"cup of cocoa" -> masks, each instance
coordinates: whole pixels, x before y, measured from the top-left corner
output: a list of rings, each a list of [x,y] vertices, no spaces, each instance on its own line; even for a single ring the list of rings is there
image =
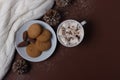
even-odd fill
[[[85,21],[79,22],[75,20],[71,19],[67,20],[66,20],[61,23],[60,24],[58,27],[57,32],[57,36],[58,40],[63,46],[68,47],[74,47],[78,45],[83,41],[84,35],[84,30],[83,26],[88,22]]]

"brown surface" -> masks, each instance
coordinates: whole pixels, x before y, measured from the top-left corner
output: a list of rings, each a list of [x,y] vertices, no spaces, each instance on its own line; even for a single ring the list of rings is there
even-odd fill
[[[52,57],[45,61],[37,63],[31,63],[32,67],[31,71],[28,73],[24,75],[19,76],[14,73],[10,70],[10,71],[5,78],[5,80],[120,80],[120,31],[120,4],[120,0],[74,0],[74,4],[66,8],[62,9],[64,14],[64,18],[63,20],[71,18],[80,21],[84,20],[84,19],[88,21],[88,24],[83,28],[85,28],[85,32],[86,34],[83,42],[79,46],[72,48],[68,48],[64,47],[58,43],[58,44],[57,48]],[[16,59],[18,57],[18,53],[17,55]]]

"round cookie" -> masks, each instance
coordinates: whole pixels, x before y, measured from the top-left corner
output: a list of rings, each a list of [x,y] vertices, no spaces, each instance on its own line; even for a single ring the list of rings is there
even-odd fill
[[[35,23],[36,24],[33,24],[29,27],[28,32],[28,36],[33,39],[38,37],[41,33],[42,32],[42,28],[39,24]]]
[[[37,40],[35,44],[37,48],[41,51],[44,51],[50,49],[51,45],[51,41],[42,42],[38,40]]]
[[[39,55],[43,52],[39,50],[35,47],[35,44],[29,44],[26,49],[27,54],[31,57],[36,57],[41,56]]]
[[[51,36],[51,32],[49,30],[45,29],[44,29],[40,36],[37,38],[39,41],[44,42],[50,40]]]

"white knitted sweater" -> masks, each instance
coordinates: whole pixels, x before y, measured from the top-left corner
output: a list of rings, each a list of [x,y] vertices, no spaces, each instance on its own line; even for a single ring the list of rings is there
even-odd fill
[[[6,74],[8,70],[14,55],[15,48],[14,44],[15,32],[26,22],[30,20],[39,18],[44,14],[45,14],[47,10],[48,10],[53,6],[54,0],[0,0],[0,80],[2,80],[5,75]]]

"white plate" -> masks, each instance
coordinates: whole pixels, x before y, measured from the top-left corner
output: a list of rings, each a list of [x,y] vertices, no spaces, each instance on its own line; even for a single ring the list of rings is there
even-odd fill
[[[24,24],[16,33],[15,42],[15,46],[17,50],[20,55],[21,56],[25,59],[32,62],[39,62],[45,60],[50,57],[53,53],[56,47],[57,43],[56,35],[54,31],[51,27],[51,26],[44,22],[39,20],[40,21],[36,20],[31,20],[33,21],[30,21]],[[27,28],[31,27],[29,26],[35,23],[38,23],[39,24],[43,27],[47,29],[52,33],[52,37],[51,42],[52,44],[50,49],[46,51],[43,51],[41,55],[39,57],[33,58],[29,56],[26,52],[26,47],[17,47],[18,44],[22,41],[23,41],[23,37],[22,39],[23,33],[25,31],[29,29]]]

